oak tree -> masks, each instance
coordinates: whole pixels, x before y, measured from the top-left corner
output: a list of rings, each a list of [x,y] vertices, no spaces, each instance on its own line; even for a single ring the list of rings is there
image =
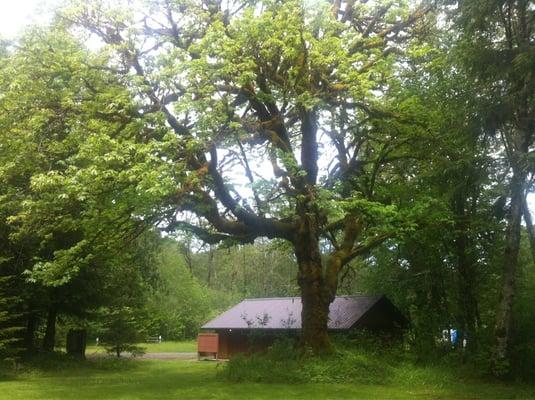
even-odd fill
[[[175,185],[160,208],[169,229],[185,229],[211,244],[223,241],[251,242],[260,237],[283,239],[292,244],[298,266],[298,278],[302,299],[302,343],[317,352],[330,346],[327,331],[329,306],[336,294],[339,274],[347,263],[395,234],[399,227],[396,209],[377,195],[376,190],[390,164],[399,158],[418,130],[404,113],[411,104],[394,104],[388,93],[396,90],[396,69],[403,60],[402,55],[425,24],[430,5],[408,5],[404,2],[310,1],[265,1],[165,0],[111,4],[97,0],[74,3],[62,11],[63,21],[96,35],[105,45],[103,49],[115,55],[108,67],[121,76],[141,105],[142,115],[157,115],[169,131],[161,139],[166,145],[165,159],[173,173]]]

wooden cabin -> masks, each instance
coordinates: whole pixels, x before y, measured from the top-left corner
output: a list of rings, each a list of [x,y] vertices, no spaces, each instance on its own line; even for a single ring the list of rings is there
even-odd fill
[[[267,349],[276,339],[282,335],[298,337],[301,327],[301,315],[302,305],[300,297],[289,297],[285,298],[268,298],[246,299],[202,326],[198,339],[198,356],[213,356],[217,358],[226,359],[238,353],[261,351]],[[328,328],[332,332],[347,332],[351,330],[364,329],[373,332],[387,333],[392,336],[401,336],[403,328],[407,326],[408,322],[401,312],[383,295],[356,295],[354,296],[337,296],[330,306]]]

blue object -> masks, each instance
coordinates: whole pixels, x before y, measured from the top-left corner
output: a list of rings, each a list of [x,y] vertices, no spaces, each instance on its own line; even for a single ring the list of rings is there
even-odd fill
[[[450,333],[450,337],[451,343],[455,345],[458,339],[457,330],[455,329],[451,329]]]

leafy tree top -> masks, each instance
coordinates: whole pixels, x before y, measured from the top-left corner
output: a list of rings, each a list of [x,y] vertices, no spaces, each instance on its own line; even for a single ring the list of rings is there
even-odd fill
[[[312,215],[320,235],[345,252],[348,260],[385,236],[372,231],[368,238],[360,235],[368,222],[378,218],[393,222],[395,210],[376,201],[375,186],[383,166],[407,143],[409,132],[402,122],[392,123],[400,116],[388,101],[389,84],[396,80],[396,67],[401,62],[400,51],[408,47],[417,31],[414,26],[429,10],[428,6],[410,7],[403,2],[385,2],[380,4],[285,1],[243,2],[181,1],[149,1],[141,8],[127,9],[98,2],[75,3],[63,12],[64,20],[98,35],[117,57],[111,67],[128,80],[131,90],[143,101],[143,113],[161,115],[170,131],[163,138],[167,151],[165,158],[173,167],[176,187],[168,193],[167,221],[170,226],[189,229],[208,241],[235,240],[246,242],[260,236],[296,241],[296,234],[305,219]],[[188,212],[199,220],[183,219]]]

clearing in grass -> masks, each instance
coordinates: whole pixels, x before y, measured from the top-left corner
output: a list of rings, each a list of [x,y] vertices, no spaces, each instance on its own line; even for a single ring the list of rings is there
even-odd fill
[[[197,351],[197,345],[195,340],[191,340],[187,341],[164,341],[160,343],[138,343],[137,346],[145,349],[145,353],[189,353],[193,353]],[[106,351],[104,346],[89,345],[86,349],[86,355],[89,355],[97,353],[105,353]]]

